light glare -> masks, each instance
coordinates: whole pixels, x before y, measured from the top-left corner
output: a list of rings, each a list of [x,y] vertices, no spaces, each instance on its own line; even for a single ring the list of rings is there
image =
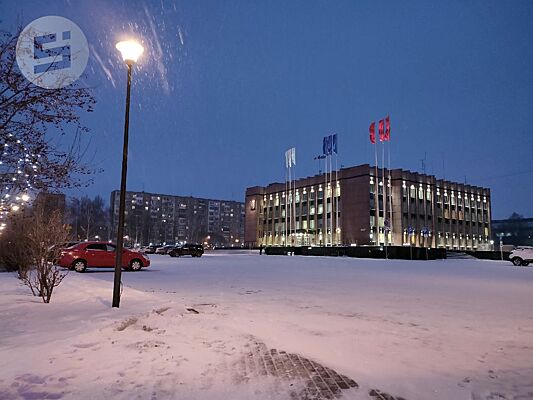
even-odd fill
[[[129,40],[125,41],[117,42],[116,47],[121,53],[123,60],[127,63],[136,63],[139,57],[140,57],[144,50],[143,46],[137,42],[133,40]]]

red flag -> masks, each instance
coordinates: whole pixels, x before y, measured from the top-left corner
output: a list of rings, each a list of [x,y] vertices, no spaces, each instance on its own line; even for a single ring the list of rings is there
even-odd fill
[[[375,122],[372,122],[370,125],[369,130],[370,137],[370,141],[373,145],[374,144],[376,143],[375,132]]]
[[[380,120],[379,123],[379,140],[382,142],[386,140],[385,138],[384,129],[384,120]]]
[[[389,141],[390,141],[390,120],[388,115],[385,120],[385,131],[384,140]]]

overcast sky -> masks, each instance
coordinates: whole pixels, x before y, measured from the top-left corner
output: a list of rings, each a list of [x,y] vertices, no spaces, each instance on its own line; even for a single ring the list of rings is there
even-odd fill
[[[60,15],[75,21],[86,35],[91,51],[84,85],[92,87],[98,103],[95,112],[85,120],[91,129],[88,159],[104,172],[96,176],[94,185],[69,194],[101,195],[106,199],[119,186],[123,128],[126,69],[113,45],[127,35],[141,39],[146,50],[133,76],[128,189],[162,193],[243,200],[246,187],[284,180],[284,151],[295,145],[297,154],[296,176],[303,177],[316,173],[319,165],[312,158],[321,152],[322,136],[337,132],[339,139],[339,163],[346,166],[373,162],[374,154],[368,139],[368,124],[390,114],[392,128],[391,149],[392,167],[421,171],[421,161],[426,156],[426,171],[440,177],[492,188],[493,217],[506,218],[514,211],[533,218],[533,58],[533,1],[287,1],[101,1],[20,1],[0,0],[0,28],[11,31],[44,15]]]

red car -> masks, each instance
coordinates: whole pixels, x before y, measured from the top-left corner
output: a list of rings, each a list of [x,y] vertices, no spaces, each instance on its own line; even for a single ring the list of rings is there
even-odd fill
[[[116,246],[110,243],[98,241],[99,242],[83,242],[63,250],[60,255],[58,265],[67,268],[72,269],[78,272],[82,272],[89,267],[115,267],[115,258]],[[139,252],[127,249],[123,249],[122,262],[122,268],[138,272],[141,268],[150,266],[150,261],[147,256]]]

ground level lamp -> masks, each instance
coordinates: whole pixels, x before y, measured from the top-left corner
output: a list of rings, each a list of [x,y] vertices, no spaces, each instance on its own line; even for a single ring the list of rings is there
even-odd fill
[[[113,295],[112,307],[119,307],[120,303],[120,290],[123,246],[124,234],[125,200],[126,190],[127,165],[128,151],[129,112],[130,106],[130,97],[131,85],[132,67],[137,61],[144,49],[140,44],[132,40],[117,42],[116,47],[120,52],[124,61],[127,65],[128,70],[127,75],[127,85],[124,132],[123,151],[121,178],[120,194],[119,205],[119,213],[118,228],[116,246],[115,269]]]

